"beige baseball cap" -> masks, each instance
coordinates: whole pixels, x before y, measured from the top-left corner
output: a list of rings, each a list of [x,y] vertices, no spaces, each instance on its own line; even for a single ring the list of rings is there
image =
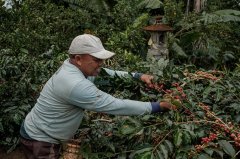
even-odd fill
[[[68,53],[71,54],[88,54],[95,57],[99,59],[107,59],[112,57],[115,53],[109,51],[104,48],[100,39],[97,37],[90,34],[82,34],[84,35],[80,35],[74,38],[69,48]]]

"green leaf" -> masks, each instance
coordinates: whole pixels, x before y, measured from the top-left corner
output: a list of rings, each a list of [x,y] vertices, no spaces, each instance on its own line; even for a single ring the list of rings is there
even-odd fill
[[[148,121],[149,119],[155,117],[152,115],[144,115],[142,118],[143,121]]]
[[[197,159],[213,159],[208,155],[203,153],[199,155]]]
[[[224,9],[226,10],[219,10],[214,12],[215,14],[224,15],[230,15],[231,14],[236,15],[240,15],[240,11],[236,10],[228,9]]]
[[[234,157],[236,153],[234,148],[233,147],[228,141],[224,140],[219,140],[218,142],[219,144],[223,149],[226,153],[232,157]]]
[[[142,154],[141,155],[139,158],[140,159],[149,159],[151,156],[151,152],[146,152]]]
[[[225,62],[230,61],[236,59],[236,57],[235,57],[233,52],[227,51],[226,50],[223,56],[223,58]]]
[[[14,113],[16,114],[13,115],[13,119],[15,123],[20,124],[21,122],[22,117],[21,114]]]
[[[155,9],[159,8],[164,4],[159,0],[146,0],[142,1],[139,5],[139,7],[143,7],[151,9]]]
[[[216,91],[216,101],[221,101],[219,100],[223,97],[222,92],[220,88],[219,87]]]
[[[123,153],[119,155],[117,159],[127,159],[126,153]]]
[[[177,54],[177,55],[185,57],[187,57],[186,53],[185,53],[181,47],[175,42],[172,44],[172,48]]]
[[[175,146],[179,147],[181,145],[182,141],[182,137],[183,135],[181,131],[179,129],[176,134],[174,136],[174,142]]]
[[[173,122],[171,120],[167,119],[166,120],[167,125],[171,127],[173,124]]]
[[[214,150],[209,148],[205,148],[204,150],[208,155],[212,156],[212,155],[214,151]]]
[[[151,155],[151,153],[152,147],[146,147],[148,148],[144,148],[133,152],[129,155],[129,158],[134,158],[134,156],[140,154],[144,153],[148,152],[146,153],[150,152]]]
[[[176,159],[188,159],[187,155],[188,154],[184,153],[180,152],[182,153],[178,153],[176,157]]]
[[[27,49],[21,48],[20,47],[20,51],[26,54],[28,54],[29,53]]]
[[[136,130],[136,128],[130,125],[124,125],[121,129],[121,133],[124,135],[131,134],[135,132]]]
[[[115,148],[113,143],[109,143],[107,144],[110,149],[114,152],[115,152]]]
[[[3,111],[4,113],[11,112],[14,110],[15,110],[19,107],[15,106],[10,106],[12,107],[9,107]]]
[[[184,144],[190,144],[191,142],[191,136],[189,132],[188,131],[184,131],[183,136],[183,140]]]
[[[168,159],[168,151],[164,145],[162,143],[160,146],[160,149],[163,155],[164,155],[164,159]]]
[[[173,147],[174,149],[173,145],[169,140],[165,140],[164,142],[171,154],[172,152],[173,154]]]
[[[240,121],[240,114],[239,114],[235,116],[235,121],[239,123]]]
[[[162,159],[164,159],[164,157],[162,153],[158,150],[156,151],[158,156],[157,157],[157,158]]]
[[[209,95],[212,89],[210,85],[209,87],[206,88],[203,93],[203,99],[206,99]]]
[[[223,158],[224,153],[221,151],[217,149],[213,149],[216,153],[217,154],[222,158],[220,159],[224,159]]]

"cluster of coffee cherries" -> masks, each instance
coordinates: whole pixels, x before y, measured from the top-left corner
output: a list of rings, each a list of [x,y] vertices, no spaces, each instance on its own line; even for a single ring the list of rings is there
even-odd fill
[[[225,135],[230,136],[234,141],[235,146],[239,148],[240,148],[240,133],[235,131],[234,130],[234,125],[230,122],[229,121],[227,125],[226,125],[220,122],[220,119],[218,119],[214,122],[217,124],[213,125],[213,128],[216,130],[221,130],[223,131]]]
[[[195,148],[197,152],[200,152],[207,146],[203,145],[195,145]]]
[[[164,87],[164,84],[160,83],[152,83],[154,84],[149,84],[147,89],[146,87],[147,91],[148,90],[153,89],[159,92],[161,92]],[[150,88],[151,89],[149,89],[149,88]]]
[[[207,143],[211,142],[217,138],[217,134],[213,133],[210,133],[209,137],[205,137],[201,139],[201,143],[203,144],[207,144]]]
[[[186,95],[183,91],[183,88],[178,84],[180,83],[172,83],[172,85],[174,88],[175,86],[178,92],[179,96],[176,95],[175,98],[178,99],[186,99]]]
[[[199,106],[204,110],[208,112],[209,110],[210,112],[210,110],[209,106],[206,105],[202,103],[199,103]]]
[[[203,150],[207,145],[208,143],[214,141],[216,138],[217,140],[217,134],[213,133],[209,133],[211,134],[207,137],[205,137],[201,138],[201,141],[202,145],[195,145],[195,148],[197,152],[199,152]]]
[[[236,147],[240,148],[240,133],[233,133],[230,135],[231,137],[234,141]]]
[[[213,124],[213,129],[217,130],[221,130],[225,132],[227,134],[228,134],[234,129],[234,125],[230,122],[228,124],[224,124],[220,119],[216,119],[215,122],[214,126]]]

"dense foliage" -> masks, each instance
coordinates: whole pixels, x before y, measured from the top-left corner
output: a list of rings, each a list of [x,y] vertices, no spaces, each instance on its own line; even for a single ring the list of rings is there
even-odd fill
[[[155,63],[149,67],[154,67],[152,73],[160,77],[153,86],[148,87],[139,81],[132,80],[131,76],[125,78],[101,76],[96,82],[100,88],[110,93],[119,98],[129,98],[134,100],[151,101],[156,101],[167,100],[178,106],[178,110],[174,111],[150,115],[135,117],[117,117],[104,114],[97,114],[90,112],[91,115],[86,118],[86,122],[81,128],[79,133],[82,138],[81,153],[87,158],[129,157],[132,158],[219,158],[239,158],[238,154],[240,149],[240,133],[239,129],[240,117],[239,113],[240,99],[239,93],[240,89],[240,85],[239,78],[240,74],[239,70],[230,73],[213,70],[206,71],[202,70],[197,70],[194,66],[174,67],[170,67],[162,62],[158,67],[157,71],[162,70],[164,71],[157,74],[154,71],[156,67]]]
[[[154,75],[156,84],[149,88],[139,81],[127,77],[122,79],[117,77],[110,78],[103,75],[97,81],[98,86],[103,90],[119,98],[126,98],[144,101],[170,100],[180,108],[176,111],[167,112],[163,114],[147,115],[139,117],[119,117],[87,112],[85,122],[76,136],[87,130],[88,135],[84,134],[82,145],[82,153],[85,157],[94,158],[128,158],[195,158],[225,158],[230,157],[235,158],[239,157],[239,127],[240,85],[239,81],[240,71],[239,63],[240,55],[240,30],[239,26],[240,20],[239,3],[234,0],[227,1],[221,0],[206,1],[202,0],[202,8],[196,10],[194,4],[185,1],[155,0],[150,1],[144,0],[87,0],[50,0],[40,1],[24,0],[14,2],[12,9],[0,8],[0,97],[0,135],[1,139],[0,144],[11,150],[17,145],[18,141],[20,124],[35,102],[43,85],[67,57],[67,49],[73,37],[84,32],[94,34],[100,37],[107,48],[117,53],[116,57],[106,62],[106,66],[121,70],[146,72]],[[148,24],[151,16],[164,14],[164,21],[174,28],[173,32],[167,34],[167,40],[170,53],[170,62],[162,59],[158,61],[153,59],[146,61],[147,44],[150,34],[141,29]],[[1,1],[1,6],[5,3]]]

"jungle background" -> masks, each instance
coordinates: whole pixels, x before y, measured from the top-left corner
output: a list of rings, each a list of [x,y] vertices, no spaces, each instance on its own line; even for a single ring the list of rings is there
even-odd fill
[[[193,0],[104,0],[42,0],[38,1],[30,0],[14,1],[8,1],[9,6],[5,1],[0,1],[0,99],[0,145],[7,152],[13,152],[18,146],[20,124],[34,105],[44,84],[68,56],[67,51],[72,39],[78,34],[89,33],[100,37],[107,49],[117,53],[114,58],[106,61],[105,66],[113,69],[153,74],[155,77],[154,86],[148,87],[139,81],[127,76],[126,78],[112,77],[102,74],[96,82],[99,88],[117,97],[145,101],[167,100],[178,106],[178,110],[163,113],[140,116],[116,116],[86,111],[86,115],[83,123],[76,134],[75,139],[81,139],[80,153],[85,158],[134,158],[138,159],[159,158],[163,159],[174,158],[182,159],[187,158],[193,159],[198,158],[239,158],[240,150],[240,27],[240,0]],[[165,40],[169,51],[169,58],[158,60],[146,57],[150,33],[142,29],[152,23],[151,18],[158,15],[164,15],[163,22],[173,28],[173,32],[168,32]]]

